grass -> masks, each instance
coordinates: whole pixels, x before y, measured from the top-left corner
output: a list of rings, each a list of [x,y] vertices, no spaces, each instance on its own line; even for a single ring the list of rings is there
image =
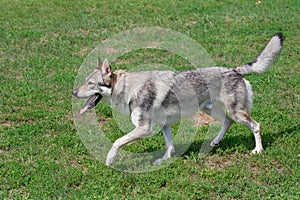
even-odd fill
[[[259,4],[255,1],[219,1],[209,0],[204,2],[194,1],[108,1],[29,1],[3,0],[0,4],[0,72],[1,98],[0,123],[0,199],[260,199],[300,199],[299,180],[300,136],[299,109],[300,105],[299,34],[300,5],[298,0],[280,1],[275,0],[263,1]],[[254,146],[254,139],[249,130],[237,124],[233,126],[220,145],[204,158],[198,158],[198,153],[204,137],[207,127],[200,127],[190,149],[165,168],[150,172],[138,174],[125,173],[108,167],[91,155],[84,145],[77,132],[73,121],[71,92],[78,69],[88,54],[101,42],[120,32],[139,27],[158,27],[171,29],[187,35],[203,46],[217,65],[232,66],[251,61],[271,36],[277,32],[282,31],[285,37],[284,48],[279,59],[266,73],[259,75],[250,75],[246,78],[252,83],[255,94],[253,117],[262,124],[263,143],[266,151],[260,155],[251,156],[249,153]],[[179,70],[186,68],[186,62],[167,52],[140,50],[126,55],[112,63],[113,67],[125,69],[152,62],[175,66]],[[113,141],[119,135],[123,134],[112,119],[112,113],[108,107],[102,104],[96,109],[99,120],[106,119],[104,131]],[[163,142],[160,134],[125,148],[134,152],[147,151],[163,147]]]

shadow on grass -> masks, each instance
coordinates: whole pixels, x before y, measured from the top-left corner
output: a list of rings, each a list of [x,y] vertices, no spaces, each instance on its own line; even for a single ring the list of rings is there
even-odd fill
[[[141,156],[129,155],[125,152],[123,155],[120,153],[114,166],[117,169],[128,172],[133,172],[137,173],[147,171],[149,168],[149,171],[156,170],[168,165],[176,160],[177,158],[190,159],[198,161],[202,160],[202,158],[198,156],[201,148],[204,142],[204,136],[203,132],[205,129],[203,131],[196,133],[203,136],[190,143],[181,143],[177,141],[174,146],[175,146],[175,154],[173,158],[169,160],[163,162],[162,167],[161,165],[155,166],[154,165],[155,160],[162,157],[165,152],[165,148],[162,141],[162,133],[157,133],[157,136],[161,144],[153,145],[149,145],[157,140],[150,141],[146,141],[148,147],[145,147],[143,143],[136,143],[131,147],[125,147],[123,148],[125,151],[144,154],[145,152],[145,157]],[[212,148],[208,155],[218,155],[231,156],[235,152],[243,154],[245,153],[250,155],[252,150],[255,148],[255,140],[253,135],[249,129],[238,127],[232,127],[233,131],[241,133],[232,134],[234,132],[229,131],[221,142],[219,146]],[[280,138],[284,137],[286,135],[295,134],[300,129],[300,125],[299,123],[292,126],[282,130],[273,133],[267,132],[263,132],[262,138],[263,144],[264,149],[272,148],[273,144]],[[151,153],[151,156],[146,155],[147,153]],[[141,148],[137,148],[141,145]],[[136,151],[139,149],[141,151]]]
[[[265,135],[261,136],[263,137],[263,144],[265,147],[265,149],[272,145],[278,138],[286,135],[293,134],[299,132],[300,128],[300,123],[297,124],[292,126],[277,132],[272,134],[272,133]]]
[[[145,156],[138,156],[120,152],[118,156],[117,160],[113,167],[121,171],[133,173],[139,173],[156,170],[166,167],[176,160],[177,158],[190,159],[201,162],[202,158],[198,156],[204,141],[204,139],[201,139],[191,144],[187,144],[183,143],[175,144],[175,154],[172,158],[162,162],[160,165],[155,165],[154,163],[156,159],[160,158],[164,155],[165,149],[157,146],[155,147],[150,146],[144,150]],[[214,148],[210,151],[208,155],[224,155],[224,157],[232,156],[232,153],[237,152],[246,152],[246,154],[250,154],[255,145],[254,137],[249,130],[249,134],[230,135],[230,131],[225,137],[219,146]],[[276,143],[277,138],[280,138],[287,134],[292,134],[297,132],[300,128],[299,124],[296,125],[281,131],[275,134],[271,134],[263,135],[263,140],[264,148],[267,149],[272,146],[273,143]],[[152,152],[151,156],[147,155],[147,152]],[[187,149],[186,152],[182,150]]]
[[[228,133],[221,142],[219,146],[213,148],[210,152],[210,154],[215,154],[217,150],[220,152],[225,152],[239,150],[245,151],[249,151],[249,154],[255,147],[255,140],[253,135],[250,131],[249,134],[245,135],[237,135],[233,136]],[[277,139],[284,136],[284,135],[291,134],[295,133],[300,130],[300,124],[296,124],[296,125],[272,134],[273,133],[263,134],[262,136],[262,140],[263,146],[265,150],[272,146],[272,144],[276,142]],[[185,156],[189,156],[191,155],[199,152],[204,141],[205,140],[202,140],[197,142],[193,142],[186,152],[181,155]],[[176,148],[180,148],[180,144],[174,147]]]

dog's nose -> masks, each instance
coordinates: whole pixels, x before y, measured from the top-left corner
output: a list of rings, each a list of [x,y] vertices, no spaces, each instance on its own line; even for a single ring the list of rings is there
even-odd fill
[[[72,92],[73,95],[76,96],[77,96],[78,90],[76,89],[75,88]]]

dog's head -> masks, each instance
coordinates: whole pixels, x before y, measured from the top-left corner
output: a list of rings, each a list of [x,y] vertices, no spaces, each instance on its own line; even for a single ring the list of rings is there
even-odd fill
[[[103,63],[99,58],[98,61],[98,68],[93,71],[85,80],[85,81],[82,85],[77,88],[73,90],[72,94],[78,98],[88,98],[88,99],[80,111],[80,114],[82,114],[89,109],[93,108],[99,103],[103,96],[109,96],[111,95],[112,87],[112,72],[107,59],[105,59]]]

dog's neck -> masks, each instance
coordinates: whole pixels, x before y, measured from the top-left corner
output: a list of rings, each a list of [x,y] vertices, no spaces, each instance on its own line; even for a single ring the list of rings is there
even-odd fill
[[[121,77],[127,73],[125,70],[116,70],[112,72],[111,79],[111,85],[112,91],[113,91],[116,84],[121,78]]]

